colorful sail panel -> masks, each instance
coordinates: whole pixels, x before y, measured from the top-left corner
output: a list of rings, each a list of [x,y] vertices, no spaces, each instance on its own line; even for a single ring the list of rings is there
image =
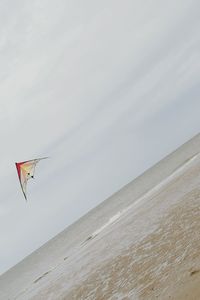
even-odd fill
[[[20,183],[22,190],[23,193],[26,200],[27,200],[27,183],[29,179],[34,178],[35,169],[36,165],[39,161],[48,158],[46,157],[42,158],[34,159],[31,160],[15,163],[16,165],[18,175]]]

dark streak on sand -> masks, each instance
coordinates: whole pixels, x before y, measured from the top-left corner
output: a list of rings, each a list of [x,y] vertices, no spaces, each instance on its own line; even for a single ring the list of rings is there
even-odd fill
[[[92,237],[94,236],[89,236],[85,241],[86,242],[94,238]]]
[[[196,275],[196,274],[200,272],[200,270],[194,270],[190,272],[190,276]]]
[[[42,279],[44,277],[50,273],[50,271],[49,271],[47,272],[46,272],[35,280],[34,283],[36,283]]]
[[[96,235],[95,236],[91,235],[85,239],[82,243],[82,245],[86,244],[87,242],[93,239]]]

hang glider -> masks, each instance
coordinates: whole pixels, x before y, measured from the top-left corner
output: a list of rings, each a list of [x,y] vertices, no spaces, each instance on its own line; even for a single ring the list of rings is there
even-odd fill
[[[26,200],[27,200],[27,183],[29,179],[33,179],[34,178],[35,168],[37,164],[40,160],[46,159],[48,157],[43,157],[45,158],[40,158],[26,161],[15,163],[16,166],[19,179],[22,191]]]

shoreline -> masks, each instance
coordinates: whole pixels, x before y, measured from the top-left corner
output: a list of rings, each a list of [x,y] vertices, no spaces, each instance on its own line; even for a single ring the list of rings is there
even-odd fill
[[[200,229],[200,210],[199,206],[200,194],[200,157],[196,149],[200,149],[200,134],[159,163],[90,212],[42,247],[0,277],[0,298],[21,300],[58,299],[72,300],[81,299],[109,300],[122,299],[149,300],[153,299],[196,300],[200,299],[200,257],[199,253],[200,245],[199,233]],[[154,182],[159,182],[152,189],[148,189]]]

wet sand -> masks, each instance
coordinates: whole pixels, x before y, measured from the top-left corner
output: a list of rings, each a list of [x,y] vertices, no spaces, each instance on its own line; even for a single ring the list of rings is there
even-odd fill
[[[110,239],[109,235],[113,234],[117,234],[121,242],[125,239],[130,241],[136,218],[145,218],[147,223],[152,224],[157,222],[155,230],[137,242],[132,241],[126,248],[110,259],[104,262],[102,266],[99,266],[89,274],[87,278],[80,283],[75,285],[66,295],[63,299],[164,299],[175,299],[180,300],[193,299],[200,300],[200,190],[199,184],[193,186],[192,181],[193,176],[200,178],[200,163],[199,165],[190,169],[159,192],[152,200],[151,204],[140,207],[137,215],[133,220],[130,216],[126,216],[126,220],[120,220],[120,227],[123,224],[125,232],[120,232],[120,228],[116,228],[116,232],[109,233],[107,238]],[[192,188],[189,192],[181,193],[185,188],[185,179]],[[167,209],[162,209],[163,201],[172,202],[172,205],[168,205]],[[161,216],[155,216],[154,211],[160,212]],[[183,194],[175,199],[174,194]],[[169,198],[173,196],[173,201]]]
[[[68,250],[67,242],[64,238],[65,233],[49,244],[45,245],[43,249],[33,254],[0,278],[0,299],[37,300],[44,299],[83,300],[87,299],[108,300],[130,299],[149,300],[155,299],[186,300],[200,300],[200,154],[196,151],[198,147],[192,147],[188,154],[187,160],[184,156],[183,164],[173,165],[173,170],[158,183],[139,197],[127,205],[123,205],[117,210],[100,226],[94,227],[98,220],[94,218],[95,212],[91,213],[90,224],[94,225]],[[122,203],[127,194],[130,198],[134,193],[134,185],[130,184],[128,189],[124,188],[117,196]],[[195,140],[199,146],[200,136],[196,136]],[[160,172],[164,171],[165,164],[161,164]],[[111,205],[108,200],[107,204],[101,206]],[[84,224],[84,220],[78,224]],[[64,249],[61,255],[61,248]]]
[[[77,285],[63,299],[95,299],[118,299],[118,293],[122,294],[122,299],[200,299],[200,259],[199,255],[200,243],[198,234],[196,232],[200,233],[199,210],[200,189],[192,192],[186,198],[182,200],[181,206],[177,205],[170,210],[154,232],[150,234],[137,244],[134,243],[125,250],[90,274],[87,279]]]

